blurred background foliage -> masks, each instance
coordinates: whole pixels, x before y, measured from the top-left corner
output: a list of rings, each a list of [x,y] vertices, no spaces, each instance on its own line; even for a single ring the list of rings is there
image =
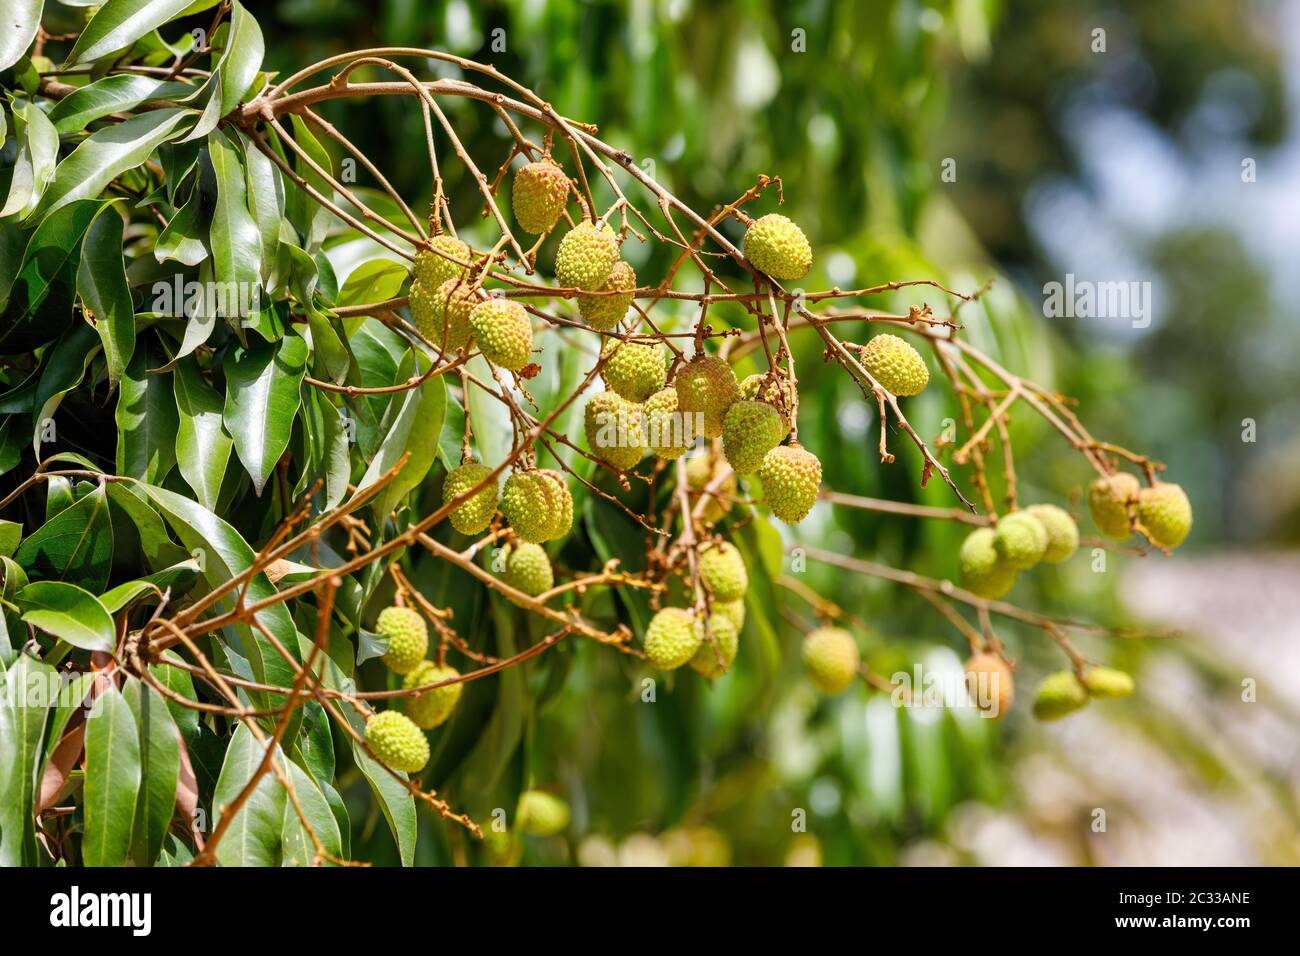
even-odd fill
[[[249,3],[268,39],[265,67],[286,73],[333,53],[369,46],[431,46],[494,64],[631,154],[682,199],[703,212],[735,198],[762,173],[782,175],[785,211],[812,237],[817,254],[808,289],[930,277],[967,289],[996,278],[992,293],[960,314],[970,340],[1009,367],[1078,398],[1092,432],[1165,460],[1198,509],[1189,552],[1293,543],[1300,531],[1298,460],[1295,306],[1281,294],[1286,257],[1260,243],[1289,236],[1277,190],[1295,179],[1296,22],[1270,3],[992,0],[823,2],[285,0]],[[860,691],[822,700],[798,677],[798,637],[816,622],[809,606],[759,580],[734,673],[710,688],[695,680],[660,679],[656,706],[637,706],[643,672],[627,659],[572,640],[524,667],[468,686],[458,715],[436,741],[430,781],[482,819],[502,795],[531,784],[563,794],[575,811],[568,835],[483,848],[423,816],[420,862],[748,863],[1297,862],[1295,745],[1278,728],[1294,727],[1296,697],[1243,709],[1234,649],[1194,634],[1176,642],[1084,641],[1087,654],[1136,672],[1140,694],[1043,731],[1028,718],[1025,700],[1038,675],[1064,662],[1041,633],[999,629],[1020,662],[1021,707],[996,725],[961,712],[914,712]],[[853,628],[876,671],[956,670],[965,654],[962,639],[913,593],[790,556],[798,542],[950,578],[963,528],[822,506],[793,535],[750,525],[738,536],[749,560],[798,577],[868,626]],[[919,489],[920,459],[899,433],[890,437],[899,462],[884,468],[875,456],[875,413],[808,335],[795,342],[802,396],[801,439],[824,460],[828,488],[948,506],[953,500],[940,481]],[[1023,576],[1012,598],[1024,605],[1115,624],[1160,617],[1147,598],[1159,586],[1185,593],[1186,578],[1142,584],[1140,560],[1112,551],[1101,574],[1083,552],[1069,565]],[[413,205],[431,195],[419,110],[404,96],[324,103],[320,111],[366,149]],[[1041,284],[1069,273],[1085,279],[1152,282],[1157,306],[1150,329],[1111,319],[1044,319]],[[1073,502],[1089,471],[1057,434],[1023,411],[1014,423],[1023,500]],[[414,581],[501,654],[536,637],[529,622],[430,560],[414,569]],[[493,170],[510,145],[506,130],[478,105],[451,100],[447,111],[482,168]],[[350,789],[355,856],[382,861],[396,852],[362,785]],[[599,549],[634,561],[642,536],[616,511],[594,507],[586,530]],[[907,407],[920,433],[933,439],[957,409],[946,387],[933,387]],[[873,297],[862,304],[898,311],[925,301],[946,315],[945,298],[929,288]],[[477,210],[474,183],[458,163],[444,169],[454,209]],[[336,242],[329,251],[339,277],[376,252],[364,242]],[[661,275],[671,257],[624,244],[643,282]],[[541,397],[556,393],[578,372],[559,361],[538,382]],[[1242,157],[1258,161],[1259,182],[1242,183]],[[756,214],[777,209],[774,188],[749,208]],[[1257,422],[1259,442],[1242,442],[1244,418]],[[843,327],[847,340],[864,341],[869,329]],[[484,224],[463,223],[471,237],[489,235]]]

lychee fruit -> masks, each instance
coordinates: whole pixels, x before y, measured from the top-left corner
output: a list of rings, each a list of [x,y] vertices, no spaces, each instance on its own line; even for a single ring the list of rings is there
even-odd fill
[[[555,258],[555,274],[557,282],[563,287],[591,291],[600,289],[607,280],[618,257],[618,240],[613,230],[606,224],[598,228],[588,220],[566,233],[561,241]]]
[[[795,524],[803,520],[816,502],[822,477],[822,467],[818,458],[800,446],[792,444],[774,448],[766,454],[758,470],[758,477],[762,484],[764,497],[773,515],[787,524]]]
[[[610,331],[624,318],[632,304],[637,283],[637,277],[631,265],[621,259],[615,262],[608,277],[597,291],[622,293],[617,295],[578,295],[577,300],[580,315],[588,326],[598,331]]]
[[[1186,538],[1192,525],[1192,510],[1190,502],[1180,485],[1159,481],[1152,486],[1144,488],[1138,494],[1138,517],[1151,540],[1156,544],[1169,549],[1177,548]]]
[[[371,716],[367,721],[364,735],[366,743],[379,762],[397,772],[416,773],[422,770],[429,760],[430,752],[427,738],[417,725],[403,713],[395,710],[386,710]]]
[[[1014,697],[1014,685],[1012,670],[1001,657],[995,654],[981,652],[973,655],[965,662],[964,669],[968,676],[968,685],[972,700],[980,710],[994,718],[1001,719],[1011,708]]]
[[[1130,514],[1139,497],[1140,483],[1136,477],[1126,472],[1121,472],[1098,479],[1089,488],[1089,508],[1095,525],[1106,537],[1116,540],[1124,540],[1131,535]]]
[[[691,612],[681,608],[671,607],[662,609],[655,614],[647,628],[643,643],[645,653],[650,662],[660,669],[669,670],[677,668],[689,662],[700,647],[703,636],[702,627],[698,626]]]
[[[500,297],[493,297],[474,305],[468,319],[472,334],[484,357],[497,366],[517,372],[530,361],[532,345],[532,327],[526,308],[517,301]]]
[[[806,674],[811,683],[825,694],[833,696],[839,694],[852,684],[858,673],[860,665],[860,654],[853,636],[842,628],[824,627],[813,630],[805,637],[802,648],[802,658]]]
[[[1113,668],[1101,666],[1089,666],[1083,671],[1082,682],[1089,695],[1095,698],[1109,699],[1126,697],[1132,695],[1135,689],[1134,678],[1126,672]]]
[[[428,648],[428,635],[426,622],[420,613],[410,607],[392,606],[381,611],[376,620],[376,632],[388,640],[388,648],[382,659],[389,668],[399,674],[409,673],[424,659]]]
[[[698,434],[695,417],[680,412],[676,388],[669,386],[650,396],[643,405],[643,420],[644,434],[649,450],[657,456],[666,460],[674,460],[682,456],[693,443]]]
[[[555,480],[535,470],[512,473],[505,483],[499,507],[518,537],[528,542],[538,543],[550,540],[560,533],[562,512],[564,505],[563,495]]]
[[[665,385],[667,370],[665,351],[661,343],[620,342],[610,341],[605,348],[607,357],[601,373],[608,387],[630,402],[642,403]]]
[[[987,599],[1001,598],[1010,591],[1015,582],[1017,574],[1015,569],[1001,560],[994,544],[996,534],[992,528],[979,528],[969,534],[960,547],[958,559],[961,586],[980,597]]]
[[[1060,563],[1069,559],[1077,549],[1079,541],[1078,527],[1074,519],[1065,509],[1053,504],[1035,504],[1024,510],[1040,522],[1048,534],[1048,545],[1041,560],[1051,563]]]
[[[449,519],[454,528],[462,534],[471,535],[480,533],[488,527],[496,510],[499,490],[494,478],[480,490],[454,509],[450,514]],[[491,469],[475,461],[469,461],[448,472],[443,487],[443,501],[444,505],[488,479]]]
[[[457,682],[422,693],[406,699],[404,704],[406,713],[417,726],[426,729],[432,729],[444,723],[450,716],[461,696],[463,683]],[[458,671],[448,666],[439,667],[434,661],[423,661],[417,668],[406,675],[402,687],[407,690],[453,679],[460,676]]]
[[[778,411],[765,401],[742,400],[733,403],[725,415],[722,435],[724,455],[737,474],[749,474],[757,470],[768,452],[781,443],[789,432],[786,422]]]
[[[511,198],[513,211],[517,222],[524,231],[536,234],[546,233],[552,229],[560,218],[567,204],[570,182],[563,169],[548,156],[544,156],[540,160],[526,164],[517,170],[514,177]]]
[[[1039,520],[1025,511],[1017,511],[1004,516],[998,521],[993,543],[1001,562],[1017,570],[1026,570],[1041,561],[1046,552],[1049,540],[1047,531]]]
[[[425,286],[418,281],[412,284],[410,303],[413,321],[421,335],[444,351],[454,351],[468,346],[471,340],[470,313],[479,300],[478,289],[465,279],[449,279],[430,294]]]
[[[469,264],[471,250],[467,243],[444,233],[429,240],[429,248],[420,250],[416,255],[414,265],[415,280],[426,290],[436,290],[447,280],[463,278],[467,273],[468,267],[445,257],[449,256]]]
[[[896,335],[885,333],[874,336],[860,350],[861,362],[881,386],[897,397],[909,397],[920,393],[929,382],[929,371],[922,356],[912,345]]]
[[[704,436],[712,438],[722,436],[724,418],[727,411],[740,397],[739,384],[731,367],[723,359],[710,355],[698,355],[679,370],[675,381],[680,411],[690,414],[699,413],[703,415]]]
[[[505,565],[502,578],[505,583],[531,597],[535,597],[551,589],[554,585],[553,569],[547,553],[540,545],[526,542],[518,542],[508,548],[505,554]]]
[[[716,679],[726,674],[736,659],[739,643],[738,629],[729,619],[715,612],[709,616],[709,632],[713,638],[713,644],[705,636],[689,663],[691,668],[705,678]]]
[[[626,471],[634,467],[645,454],[645,442],[643,430],[643,411],[641,406],[625,399],[612,390],[595,394],[588,402],[584,411],[584,428],[589,449],[594,455],[620,471]]]
[[[571,814],[568,804],[563,800],[549,793],[538,790],[528,790],[521,794],[516,811],[516,828],[527,835],[539,837],[549,837],[563,832],[569,825]]]
[[[1040,720],[1046,721],[1057,720],[1087,705],[1089,699],[1088,692],[1073,671],[1063,670],[1047,675],[1037,689],[1033,709],[1034,716]]]
[[[738,550],[730,542],[720,542],[709,546],[698,555],[698,573],[715,601],[722,602],[733,601],[743,597],[748,587],[748,577],[745,564]]]
[[[810,269],[812,261],[811,245],[802,230],[790,218],[774,213],[760,217],[749,224],[744,240],[744,253],[754,267],[774,279],[783,280],[796,280],[804,277]]]

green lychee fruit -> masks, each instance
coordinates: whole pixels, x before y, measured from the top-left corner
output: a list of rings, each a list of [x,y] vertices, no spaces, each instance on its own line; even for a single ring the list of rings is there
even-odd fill
[[[505,567],[502,578],[505,583],[531,597],[535,597],[551,589],[554,585],[553,569],[546,551],[539,545],[526,542],[518,542],[507,549],[505,556]]]
[[[1177,548],[1188,536],[1193,520],[1190,502],[1180,485],[1166,482],[1158,482],[1153,486],[1141,489],[1138,496],[1138,517],[1153,542],[1169,549]]]
[[[415,280],[426,290],[436,290],[446,281],[463,278],[467,273],[469,267],[450,260],[447,255],[466,263],[470,261],[471,249],[465,242],[448,235],[438,235],[429,240],[429,248],[420,250],[416,255],[414,265]]]
[[[747,570],[739,551],[730,542],[721,542],[710,545],[698,555],[698,573],[715,601],[726,602],[743,598],[748,586]]]
[[[1088,692],[1073,671],[1063,670],[1047,675],[1040,684],[1036,692],[1033,708],[1033,714],[1037,719],[1045,721],[1057,720],[1087,705],[1089,699]]]
[[[493,297],[474,306],[469,315],[469,323],[473,336],[485,358],[494,364],[511,371],[518,371],[531,360],[532,336],[531,322],[524,306],[516,301],[499,297]]]
[[[740,382],[740,391],[741,399],[745,400],[766,402],[780,413],[788,429],[790,424],[788,412],[793,409],[793,393],[789,380],[783,377],[774,379],[769,373],[756,373],[748,376]]]
[[[581,317],[588,326],[599,331],[610,331],[624,318],[632,304],[637,283],[635,271],[626,261],[618,260],[612,267],[609,276],[597,291],[623,293],[616,295],[578,295],[577,302]]]
[[[430,754],[427,738],[417,725],[403,713],[395,710],[388,710],[371,715],[365,728],[365,741],[379,762],[397,772],[418,773],[427,764]]]
[[[643,407],[644,436],[650,451],[657,456],[666,460],[674,460],[682,456],[693,443],[698,434],[695,417],[680,412],[676,388],[669,386],[648,397]]]
[[[1047,531],[1039,520],[1025,511],[1018,511],[1004,516],[998,521],[994,539],[994,546],[1002,562],[1017,570],[1026,570],[1041,561],[1047,549],[1049,540]]]
[[[929,382],[929,371],[920,353],[909,343],[897,336],[885,333],[874,336],[860,351],[861,363],[885,389],[897,397],[907,397],[919,394]]]
[[[964,669],[968,677],[968,687],[972,700],[980,710],[992,718],[1001,719],[1011,708],[1014,697],[1014,684],[1012,670],[1001,657],[995,654],[981,652],[973,655],[965,662]]]
[[[521,228],[527,232],[537,234],[545,233],[551,230],[559,220],[567,204],[570,182],[563,169],[547,155],[540,160],[526,164],[517,170],[514,177],[511,198],[514,215]]]
[[[740,397],[739,385],[733,370],[724,360],[712,355],[698,355],[679,370],[675,381],[680,411],[690,414],[701,413],[703,417],[704,436],[712,438],[722,436],[725,413]]]
[[[455,351],[469,346],[471,340],[470,313],[479,300],[479,290],[464,279],[452,279],[445,282],[430,295],[419,280],[412,284],[410,303],[413,320],[418,331],[432,343],[445,351]]]
[[[800,446],[792,444],[778,446],[767,453],[758,469],[758,477],[762,484],[764,497],[773,515],[787,524],[795,524],[803,520],[816,502],[822,477],[822,467],[818,458]]]
[[[681,608],[669,607],[658,611],[647,627],[643,643],[646,656],[652,664],[661,669],[668,670],[678,668],[691,660],[700,646],[703,636],[701,627],[697,625],[691,612]]]
[[[709,618],[709,629],[716,647],[705,636],[689,663],[693,670],[708,679],[716,679],[726,674],[736,659],[739,643],[738,629],[730,620],[715,612]]]
[[[1001,598],[1010,591],[1015,582],[1017,574],[1015,569],[1001,560],[994,544],[996,533],[992,528],[979,528],[969,534],[961,545],[958,558],[961,586],[980,597],[991,599]]]
[[[721,457],[716,458],[711,455],[700,454],[687,460],[686,466],[688,487],[691,492],[701,492],[713,482],[719,474],[725,472],[726,476],[718,486],[716,495],[709,495],[701,515],[705,522],[715,523],[721,520],[730,510],[738,492],[737,482],[735,473]]]
[[[535,470],[512,473],[505,483],[501,497],[500,508],[518,537],[528,542],[538,543],[550,540],[558,535],[564,501],[560,490],[553,479]]]
[[[722,435],[724,455],[737,474],[748,474],[757,470],[768,452],[781,443],[789,432],[786,422],[775,408],[765,402],[742,400],[733,403],[725,415]]]
[[[376,620],[376,632],[388,640],[388,649],[382,659],[389,668],[399,674],[409,673],[424,659],[428,648],[428,635],[426,622],[420,613],[409,607],[392,606],[381,611]]]
[[[449,718],[461,696],[463,683],[459,682],[434,689],[406,699],[404,705],[407,714],[418,727],[429,729],[439,726]],[[458,671],[448,666],[439,667],[434,661],[423,661],[417,668],[406,675],[402,687],[407,690],[452,679],[460,676]]]
[[[1136,506],[1141,484],[1136,477],[1126,471],[1095,480],[1089,488],[1089,508],[1094,522],[1103,535],[1114,540],[1124,540],[1131,535],[1130,509]]]
[[[555,258],[555,274],[557,282],[563,287],[591,291],[600,289],[607,280],[618,257],[618,242],[616,234],[607,224],[598,228],[589,221],[585,221],[566,234],[561,241]]]
[[[552,535],[552,539],[560,538],[568,534],[572,530],[574,511],[574,504],[572,495],[565,477],[561,472],[548,469],[541,469],[539,473],[550,479],[554,484],[557,490],[559,498],[559,509]]]
[[[498,501],[499,491],[495,478],[479,491],[452,511],[449,518],[454,528],[462,534],[471,535],[480,533],[488,527],[495,513]],[[459,466],[448,473],[443,486],[443,501],[444,505],[488,479],[491,469],[475,461],[470,461]]]
[[[627,471],[636,465],[645,454],[642,406],[625,399],[612,390],[595,394],[588,402],[584,411],[584,428],[589,449],[594,455],[620,471]]]
[[[662,344],[656,342],[651,344],[610,341],[605,346],[607,357],[602,370],[603,377],[608,387],[630,402],[641,403],[664,387],[667,373],[666,354]]]
[[[796,280],[804,277],[810,269],[812,261],[812,251],[810,243],[801,229],[787,217],[774,213],[763,216],[749,224],[744,240],[744,254],[755,268],[773,278],[780,280]]]
[[[1071,557],[1078,548],[1079,538],[1077,525],[1073,517],[1061,507],[1050,504],[1037,504],[1025,509],[1026,513],[1037,519],[1048,533],[1048,544],[1042,560],[1051,563],[1061,563]]]
[[[860,664],[860,654],[855,641],[851,634],[841,628],[825,627],[813,630],[804,638],[802,656],[805,672],[811,683],[825,694],[833,696],[842,692],[851,685],[857,675]]]
[[[725,618],[731,622],[739,633],[743,628],[745,619],[746,608],[744,598],[731,601],[714,601],[712,608],[714,614]]]
[[[1135,689],[1134,677],[1123,671],[1109,667],[1097,666],[1089,666],[1084,671],[1082,677],[1083,685],[1091,697],[1109,699],[1126,697],[1132,695]]]
[[[549,793],[537,790],[529,790],[521,794],[516,811],[515,827],[529,836],[546,837],[557,835],[568,827],[571,817],[570,808],[565,801]]]

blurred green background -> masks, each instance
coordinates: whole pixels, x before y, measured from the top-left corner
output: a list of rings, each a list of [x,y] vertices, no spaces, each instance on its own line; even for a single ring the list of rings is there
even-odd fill
[[[960,313],[970,340],[1011,368],[1077,398],[1091,432],[1161,459],[1194,500],[1197,526],[1176,559],[1110,553],[1100,574],[1085,551],[1067,565],[1024,576],[1011,597],[1026,606],[1101,622],[1189,627],[1179,639],[1081,641],[1088,655],[1135,672],[1140,694],[1044,728],[1023,706],[1037,676],[1065,661],[1041,633],[999,624],[999,634],[1020,660],[1021,706],[997,725],[963,713],[904,710],[857,690],[827,702],[798,677],[798,636],[815,622],[808,606],[786,593],[774,618],[750,614],[736,671],[711,689],[689,679],[660,684],[660,706],[636,707],[639,671],[620,656],[567,641],[545,667],[527,670],[525,744],[486,770],[562,793],[575,813],[567,836],[534,839],[495,857],[426,819],[421,862],[845,864],[944,863],[1300,863],[1297,829],[1300,564],[1288,551],[1300,536],[1300,335],[1290,290],[1300,229],[1300,146],[1294,121],[1300,78],[1300,19],[1293,5],[1195,0],[1140,3],[865,0],[861,2],[421,2],[417,0],[283,0],[249,4],[268,39],[266,68],[287,73],[332,53],[369,46],[429,46],[492,63],[631,154],[688,204],[703,212],[737,197],[761,172],[783,176],[785,211],[805,228],[817,253],[808,289],[930,277],[967,290],[995,277],[993,292]],[[876,671],[959,669],[965,642],[916,595],[784,554],[801,543],[950,578],[963,529],[822,505],[782,543],[753,525],[742,534],[752,559],[760,552],[867,624],[856,632]],[[875,412],[805,333],[795,341],[802,395],[801,439],[824,460],[828,487],[857,494],[950,505],[943,483],[918,488],[919,458],[900,433],[890,437],[899,462],[882,467],[875,453]],[[322,113],[364,147],[413,205],[431,195],[420,114],[408,97],[322,104]],[[1072,503],[1090,473],[1057,434],[1022,409],[1013,424],[1024,500]],[[1042,285],[1065,278],[1151,282],[1155,313],[1148,329],[1122,319],[1044,318]],[[507,130],[479,105],[451,100],[445,106],[479,165],[493,171],[509,149]],[[946,388],[932,387],[906,409],[922,436],[936,437],[957,408]],[[452,162],[443,171],[464,232],[485,237],[472,180]],[[921,288],[859,303],[893,311],[924,302],[947,315],[946,296]],[[373,808],[353,852],[382,861],[390,838]],[[625,243],[643,283],[657,280],[671,258]],[[374,251],[363,244],[330,249],[340,277]],[[451,802],[473,799],[473,773],[441,781]],[[422,587],[456,594],[444,571],[417,568]],[[510,730],[492,709],[482,748]],[[605,538],[640,540],[614,513]],[[448,767],[461,759],[452,740],[434,755]],[[841,326],[843,338],[863,342],[867,327]],[[772,190],[750,212],[777,209]]]

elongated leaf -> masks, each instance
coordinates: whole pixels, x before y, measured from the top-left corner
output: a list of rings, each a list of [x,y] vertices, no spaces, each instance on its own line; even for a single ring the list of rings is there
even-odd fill
[[[260,69],[265,48],[262,32],[255,19],[238,0],[234,0],[231,10],[229,31],[221,58],[222,74],[220,104],[221,115],[226,115],[238,105]]]
[[[273,278],[286,202],[283,181],[279,172],[270,159],[259,150],[245,134],[239,134],[245,162],[248,202],[259,232],[261,256],[261,278],[268,287],[272,286]]]
[[[99,596],[99,600],[110,614],[115,614],[121,610],[132,605],[146,595],[158,595],[167,588],[198,573],[197,561],[190,559],[145,577],[123,583]]]
[[[0,70],[7,70],[19,60],[33,42],[40,23],[44,0],[7,0],[0,26]]]
[[[374,500],[373,507],[376,515],[381,522],[403,497],[423,480],[435,460],[446,407],[446,391],[441,375],[429,379],[418,388],[399,393],[401,404],[378,451],[358,485],[358,489],[367,487],[395,465],[404,453],[410,451],[410,457],[401,472]],[[409,373],[409,357],[402,367],[402,372]]]
[[[135,347],[135,319],[122,256],[123,242],[123,220],[109,207],[93,221],[85,236],[77,280],[77,290],[86,312],[93,320],[103,345],[110,381],[115,384],[120,380]]]
[[[176,437],[178,464],[182,475],[193,490],[200,503],[210,510],[214,509],[229,460],[232,440],[223,427],[221,396],[204,381],[196,361],[190,356],[174,365],[173,378],[176,405],[179,415],[179,425]]]
[[[348,276],[339,294],[337,306],[348,306],[374,303],[384,301],[397,295],[410,273],[409,268],[395,261],[381,258],[369,260],[357,266]]]
[[[274,866],[280,864],[280,848],[287,794],[269,768],[230,824],[217,850],[217,860],[223,866]],[[257,741],[247,727],[241,723],[237,728],[229,745],[213,798],[215,823],[219,823],[227,812],[227,808],[253,777],[265,754],[265,747]]]
[[[46,522],[22,543],[15,555],[15,560],[33,577],[59,581],[75,581],[94,592],[100,591],[107,583],[112,561],[114,541],[106,493],[101,485]]]
[[[15,135],[18,151],[13,169],[8,196],[0,211],[0,218],[23,212],[35,203],[44,191],[56,168],[58,145],[58,132],[45,113],[34,104],[25,103],[13,105]]]
[[[38,581],[26,585],[15,595],[15,601],[22,611],[22,619],[37,628],[82,649],[96,651],[111,651],[115,642],[115,632],[112,618],[95,596],[75,585],[57,581]]]
[[[76,323],[57,343],[43,371],[33,398],[34,421],[36,426],[33,432],[33,447],[38,459],[43,454],[42,443],[45,439],[45,423],[52,418],[65,396],[80,384],[90,363],[101,347],[98,336],[88,324]]]
[[[397,844],[403,866],[413,866],[417,831],[417,819],[413,796],[406,787],[392,777],[388,771],[370,758],[359,744],[353,741],[353,758],[377,798]],[[364,720],[350,707],[345,712],[349,721],[359,734],[364,734]]]
[[[192,266],[198,264],[208,257],[207,245],[208,225],[204,208],[202,191],[196,188],[188,200],[170,221],[158,238],[153,251],[158,262],[173,260]]]
[[[87,128],[90,123],[115,112],[128,111],[148,100],[175,100],[192,95],[196,88],[189,84],[130,74],[119,74],[104,77],[77,90],[55,104],[48,115],[58,133],[71,134]]]
[[[304,817],[324,849],[335,857],[342,855],[341,837],[338,825],[324,794],[311,777],[295,763],[286,761],[295,796]],[[310,866],[316,862],[316,849],[298,813],[286,798],[281,840],[283,866]]]
[[[194,0],[108,0],[98,10],[81,33],[67,59],[68,65],[90,61],[125,48],[186,11]]]
[[[4,685],[0,689],[0,866],[35,866],[39,862],[33,813],[47,712],[53,701],[58,679],[53,668],[24,654],[18,656],[1,676]]]
[[[116,687],[111,685],[102,688],[87,718],[86,739],[86,769],[84,789],[85,829],[82,851],[84,863],[89,866],[120,866],[127,860],[130,849],[137,797],[141,780],[141,755],[138,731],[130,707]]]
[[[233,437],[236,452],[248,471],[259,495],[288,444],[294,419],[299,408],[301,383],[306,371],[307,347],[301,336],[290,333],[278,343],[252,341],[248,348],[237,351],[232,362],[226,366],[227,388],[223,412],[226,429]]]
[[[148,866],[158,857],[175,808],[180,766],[180,739],[163,697],[150,687],[133,678],[124,685],[124,694],[138,729],[141,767],[141,784],[136,809],[131,846],[131,857],[137,865]]]
[[[118,473],[154,483],[161,483],[176,463],[178,412],[169,373],[155,370],[166,362],[162,351],[151,342],[145,347],[143,343],[131,360],[122,379],[115,415],[118,429],[116,465]]]
[[[259,231],[247,204],[247,184],[243,162],[239,151],[223,132],[217,131],[208,137],[209,154],[217,185],[217,202],[212,216],[209,239],[213,253],[215,278],[218,283],[235,283],[234,289],[248,290],[249,297],[260,287],[261,243]],[[257,316],[239,315],[240,319],[251,325]]]

